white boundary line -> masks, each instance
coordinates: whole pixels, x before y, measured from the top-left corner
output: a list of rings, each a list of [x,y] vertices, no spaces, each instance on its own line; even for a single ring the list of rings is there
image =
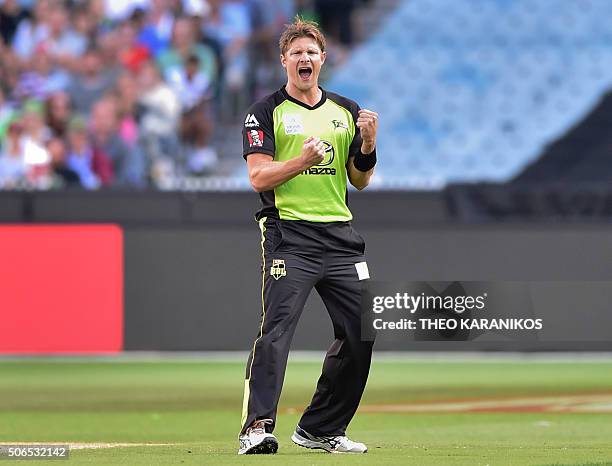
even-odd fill
[[[397,362],[434,363],[461,362],[506,362],[510,363],[523,362],[560,362],[612,362],[612,352],[537,352],[532,353],[510,352],[453,352],[375,351],[373,357],[374,363]],[[127,351],[116,354],[16,355],[0,355],[0,362],[13,361],[19,362],[78,363],[88,362],[117,363],[144,363],[175,362],[190,363],[217,362],[221,363],[230,362],[240,362],[245,363],[248,356],[248,351],[217,351],[183,352]],[[289,358],[290,362],[321,362],[326,354],[322,351],[291,351]]]
[[[116,443],[94,442],[77,442],[73,443],[69,442],[24,442],[16,441],[14,442],[0,442],[0,446],[11,446],[18,445],[22,446],[41,445],[57,446],[64,445],[68,445],[71,450],[92,449],[117,448],[147,446],[147,447],[180,445],[180,443]]]

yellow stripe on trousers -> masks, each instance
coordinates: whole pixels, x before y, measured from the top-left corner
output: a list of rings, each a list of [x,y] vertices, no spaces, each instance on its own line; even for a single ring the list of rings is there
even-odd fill
[[[252,351],[248,377],[245,380],[242,411],[241,426],[244,426],[248,416],[248,408],[250,393],[250,381],[253,363],[255,358],[256,344],[262,336],[265,317],[264,291],[265,275],[265,251],[264,247],[265,237],[265,222],[268,217],[264,217],[259,220],[259,226],[261,233],[262,264],[262,277],[261,294],[262,314],[262,318],[259,335],[254,341]]]

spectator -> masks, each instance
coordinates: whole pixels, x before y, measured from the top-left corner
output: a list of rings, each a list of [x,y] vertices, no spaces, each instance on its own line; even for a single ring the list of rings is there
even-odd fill
[[[139,128],[136,120],[136,116],[138,96],[138,85],[133,75],[126,72],[121,75],[117,81],[114,92],[118,106],[118,127],[119,135],[128,146],[132,147],[138,144],[139,136]]]
[[[281,73],[276,72],[277,48],[275,41],[277,34],[276,16],[268,13],[273,10],[272,0],[248,0],[248,7],[252,33],[247,46],[249,57],[250,71],[247,84],[251,100],[257,100],[277,89],[276,76]],[[290,22],[286,20],[283,24]]]
[[[157,182],[160,174],[169,171],[160,167],[170,166],[170,171],[174,171],[181,163],[181,154],[179,148],[179,142],[176,136],[179,126],[181,111],[180,103],[176,95],[168,84],[164,82],[157,67],[154,62],[147,62],[142,68],[138,77],[139,81],[139,86],[142,91],[138,102],[140,117],[140,124],[142,139],[150,166],[153,180]]]
[[[43,148],[51,137],[51,130],[46,126],[44,118],[44,104],[37,100],[27,100],[24,105],[21,119],[26,139]]]
[[[68,188],[72,188],[80,186],[80,180],[78,174],[66,164],[66,147],[64,141],[59,138],[52,138],[47,145],[47,149],[50,156],[50,171],[49,175],[50,179],[50,188],[55,189]]]
[[[52,8],[51,0],[38,0],[35,5],[32,18],[21,21],[18,26],[13,40],[12,45],[17,57],[21,60],[22,63],[27,63],[38,44],[43,41],[48,37],[48,26],[45,22],[45,19],[48,18]]]
[[[116,35],[117,43],[117,50],[115,54],[119,59],[119,61],[123,68],[133,72],[137,72],[140,66],[150,58],[150,51],[145,45],[138,43],[138,27],[139,21],[123,21],[112,33]]]
[[[76,112],[82,114],[86,114],[90,113],[93,103],[102,97],[105,92],[113,85],[116,78],[115,74],[115,70],[103,70],[102,65],[102,61],[99,50],[95,48],[88,49],[83,57],[79,73],[73,76],[71,83],[67,89],[69,95],[73,103]]]
[[[248,59],[246,46],[250,33],[250,22],[249,9],[244,0],[210,0],[211,11],[204,23],[203,31],[206,36],[215,40],[221,47],[224,64],[224,71],[223,84],[229,91],[235,91],[243,87],[245,82],[248,63]]]
[[[102,65],[102,68],[108,73],[117,76],[121,73],[121,66],[120,62],[121,52],[125,49],[121,44],[121,38],[118,30],[112,30],[106,31],[98,36],[95,42],[99,52]]]
[[[19,25],[23,20],[28,18],[27,12],[21,8],[17,0],[4,0],[0,8],[0,35],[5,44],[11,44]]]
[[[19,81],[21,68],[21,62],[12,49],[5,47],[0,42],[0,87],[2,87],[7,98],[12,100],[14,91]]]
[[[212,97],[212,91],[209,80],[202,72],[200,68],[199,59],[197,55],[190,55],[187,60],[184,67],[180,69],[173,69],[169,76],[168,82],[178,97],[181,104],[182,112],[188,112],[198,107],[203,107],[207,101]]]
[[[183,14],[190,17],[199,19],[200,20],[208,16],[210,12],[210,5],[208,0],[175,0],[175,3],[179,4],[182,9]]]
[[[192,55],[187,59],[184,69],[174,71],[170,77],[170,83],[177,95],[181,103],[182,113],[180,132],[182,140],[188,144],[190,149],[187,160],[189,170],[195,173],[199,173],[211,169],[216,165],[217,159],[216,151],[208,145],[212,130],[212,122],[209,114],[210,110],[208,103],[211,96],[208,79],[200,72],[199,61],[197,55]]]
[[[77,3],[74,7],[72,15],[72,20],[74,31],[77,34],[85,40],[85,51],[90,44],[94,43],[97,38],[98,26],[95,15],[91,13],[92,2],[85,2],[83,3]]]
[[[0,143],[4,140],[7,130],[10,124],[14,119],[15,111],[14,107],[10,103],[6,101],[3,89],[0,86]]]
[[[68,141],[69,145],[66,163],[68,167],[78,174],[80,185],[89,190],[97,189],[100,185],[100,181],[93,169],[93,150],[88,139],[86,124],[82,118],[78,117],[74,117],[69,123],[68,132]]]
[[[21,120],[23,127],[22,139],[23,155],[26,166],[28,181],[32,187],[40,189],[46,189],[49,185],[49,177],[48,168],[50,157],[47,148],[47,143],[51,137],[51,130],[45,125],[43,117],[43,105],[40,101],[30,100],[25,103]]]
[[[74,31],[68,20],[69,18],[66,9],[60,4],[56,4],[49,14],[47,19],[48,31],[46,38],[42,41],[35,45],[35,50],[44,50],[50,55],[54,63],[72,70],[77,69],[78,59],[85,52],[87,45],[87,41],[86,37]]]
[[[144,23],[139,33],[138,39],[139,43],[147,47],[153,56],[156,56],[170,45],[174,23],[174,17],[170,9],[170,2],[167,0],[152,0],[149,10],[145,14],[143,19]]]
[[[69,21],[68,13],[62,2],[58,1],[41,0],[36,5],[33,19],[21,22],[15,36],[14,46],[17,53],[25,63],[41,48],[51,55],[55,64],[69,67],[73,67],[78,57],[85,51],[87,44],[87,38],[74,30]]]
[[[175,133],[178,128],[181,108],[177,96],[167,83],[163,80],[157,67],[154,62],[147,62],[142,68],[139,74],[139,85],[142,93],[139,99],[139,103],[141,107],[141,127],[143,132],[156,134],[164,136]]]
[[[107,1],[109,0],[103,2],[104,10],[104,17],[116,23],[128,19],[136,9],[145,9],[148,3],[148,0],[123,0]]]
[[[220,86],[220,116],[225,120],[234,121],[246,105],[249,97],[247,83],[247,71],[249,64],[248,50],[247,46],[250,33],[251,22],[250,11],[245,0],[210,0],[211,12],[204,23],[203,29],[204,35],[220,43],[222,58],[224,64],[222,80]]]
[[[214,51],[211,47],[196,42],[196,34],[193,23],[190,18],[182,17],[175,20],[173,31],[172,42],[171,47],[167,49],[159,55],[157,61],[162,71],[162,75],[166,78],[173,72],[181,69],[189,56],[196,55],[200,62],[200,70],[212,84],[216,82],[218,68]]]
[[[152,53],[153,47],[159,47],[159,44],[147,43],[142,41],[142,33],[145,16],[145,12],[139,9],[132,14],[129,23],[129,27],[132,33],[125,40],[131,42],[132,46],[121,53],[121,64],[131,72],[136,73],[142,64],[150,58]],[[165,44],[161,47],[165,48]]]
[[[64,70],[54,67],[50,57],[45,48],[41,46],[37,53],[31,58],[31,65],[29,69],[22,73],[14,91],[14,95],[17,100],[25,100],[31,98],[40,100],[44,100],[51,94],[66,89],[70,80],[69,76]]]
[[[86,3],[87,7],[88,15],[101,31],[107,32],[112,26],[113,20],[107,16],[106,8],[106,4],[108,0],[90,0]]]
[[[114,98],[107,96],[95,103],[92,110],[91,121],[91,132],[93,151],[93,168],[103,185],[110,185],[126,187],[140,187],[144,185],[145,165],[144,155],[139,146],[128,147],[118,134],[118,107]]]
[[[13,189],[18,187],[24,183],[26,178],[27,168],[25,161],[22,133],[23,129],[22,125],[17,121],[13,121],[9,126],[7,132],[0,154],[0,188],[5,189]]]
[[[56,92],[47,99],[45,107],[46,111],[46,123],[55,137],[65,138],[67,134],[67,128],[71,115],[72,110],[69,96],[64,92]]]

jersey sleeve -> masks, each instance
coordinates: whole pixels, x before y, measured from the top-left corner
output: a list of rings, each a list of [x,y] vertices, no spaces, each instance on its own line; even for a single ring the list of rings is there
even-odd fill
[[[348,101],[348,108],[353,118],[353,122],[355,131],[354,134],[353,139],[349,147],[348,158],[355,156],[361,152],[362,138],[360,132],[360,130],[357,126],[357,120],[359,116],[359,112],[360,108],[356,102],[347,99]]]
[[[242,129],[243,141],[243,157],[246,159],[251,153],[261,153],[275,156],[275,147],[273,117],[273,109],[270,103],[265,100],[256,103],[249,108],[246,115]]]

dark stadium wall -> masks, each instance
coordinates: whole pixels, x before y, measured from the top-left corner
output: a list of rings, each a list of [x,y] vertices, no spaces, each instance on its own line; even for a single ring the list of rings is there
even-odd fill
[[[125,349],[138,350],[249,350],[256,335],[261,311],[260,296],[260,248],[257,228],[255,224],[239,228],[213,227],[198,229],[127,229],[125,235],[126,252]],[[612,250],[612,227],[574,226],[563,228],[552,226],[516,225],[512,227],[481,227],[425,226],[421,227],[361,225],[356,221],[357,228],[366,239],[368,263],[373,279],[395,282],[405,280],[446,281],[496,281],[595,282],[612,279],[612,265],[604,251]],[[544,310],[548,326],[575,327],[570,341],[490,341],[444,342],[378,341],[377,349],[448,350],[593,350],[612,349],[612,319],[603,296],[591,296],[591,301],[570,304],[572,289],[565,287],[555,304]],[[330,321],[318,296],[313,292],[303,313],[294,341],[293,349],[324,350],[333,339]],[[599,314],[587,323],[579,315],[584,309],[595,305],[599,306]]]

